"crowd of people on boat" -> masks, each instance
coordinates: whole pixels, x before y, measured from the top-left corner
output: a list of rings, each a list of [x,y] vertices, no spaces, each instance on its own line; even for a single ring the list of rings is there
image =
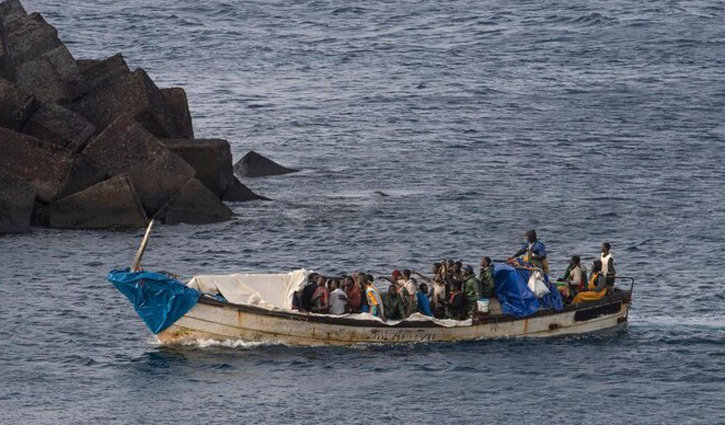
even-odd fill
[[[495,286],[493,261],[488,257],[483,257],[477,274],[472,265],[448,259],[433,264],[431,268],[432,276],[412,270],[394,270],[390,276],[377,276],[378,281],[387,281],[389,285],[386,292],[380,292],[375,284],[376,278],[368,273],[354,273],[339,277],[326,277],[316,273],[311,273],[305,286],[294,294],[293,310],[322,314],[341,315],[347,313],[369,313],[384,320],[404,320],[415,313],[440,319],[466,320],[479,314],[479,302],[485,300],[493,314],[500,312]],[[578,303],[602,298],[613,289],[616,273],[610,244],[606,242],[601,245],[601,257],[592,263],[589,277],[579,255],[573,255],[563,277],[554,284],[566,303]],[[549,274],[549,268],[545,245],[537,237],[535,230],[525,232],[526,241],[516,253],[505,261],[511,266]]]

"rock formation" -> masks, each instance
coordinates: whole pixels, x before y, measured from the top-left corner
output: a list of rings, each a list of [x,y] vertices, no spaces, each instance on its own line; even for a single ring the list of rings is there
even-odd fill
[[[56,228],[79,228],[90,229],[113,228],[136,228],[145,226],[149,222],[130,178],[126,175],[122,174],[61,199],[47,206],[40,208],[36,214],[36,220]]]
[[[35,192],[32,185],[10,174],[0,172],[0,212],[0,233],[4,233],[24,231],[29,229],[35,196]]]
[[[296,172],[299,170],[292,169],[282,166],[267,158],[253,151],[250,151],[239,161],[234,165],[234,171],[239,175],[243,177],[256,177],[278,175]]]
[[[207,223],[229,219],[234,213],[222,202],[267,199],[255,194],[234,177],[229,143],[219,139],[195,140],[186,92],[181,88],[158,88],[143,69],[130,70],[121,53],[102,59],[75,59],[59,38],[57,30],[37,13],[27,13],[19,0],[0,1],[0,173],[0,233],[26,230],[30,223],[61,228],[131,228],[144,226],[151,216],[168,223]]]

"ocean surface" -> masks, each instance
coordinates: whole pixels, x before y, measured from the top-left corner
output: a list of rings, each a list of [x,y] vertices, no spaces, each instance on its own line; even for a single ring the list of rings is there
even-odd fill
[[[235,161],[252,149],[302,173],[243,181],[253,190],[274,200],[233,205],[237,218],[221,224],[160,226],[154,231],[144,262],[147,269],[171,270],[186,279],[195,274],[247,271],[286,271],[302,266],[330,273],[364,270],[380,274],[399,268],[429,269],[429,263],[451,256],[477,266],[482,255],[505,259],[521,245],[525,229],[536,228],[547,247],[554,275],[562,273],[571,254],[578,254],[590,265],[603,241],[611,242],[619,273],[638,278],[629,327],[596,335],[546,340],[504,340],[449,344],[295,348],[235,341],[170,348],[160,347],[123,297],[105,279],[109,270],[130,265],[143,231],[63,231],[36,228],[25,234],[0,237],[0,424],[9,424],[584,424],[725,424],[725,9],[720,1],[379,1],[73,1],[24,1],[26,8],[43,14],[77,58],[103,58],[121,51],[131,67],[144,67],[159,86],[181,86],[187,90],[197,136],[229,139]]]

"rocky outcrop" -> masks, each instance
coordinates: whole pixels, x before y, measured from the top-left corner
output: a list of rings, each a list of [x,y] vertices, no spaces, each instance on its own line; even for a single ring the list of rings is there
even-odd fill
[[[258,195],[250,190],[248,187],[243,184],[235,177],[231,185],[226,189],[222,195],[222,200],[230,202],[241,202],[257,200],[268,200],[270,199],[263,196]]]
[[[189,136],[185,130],[184,117],[178,118],[172,109],[168,106],[165,96],[153,82],[144,70],[139,69],[129,74],[123,75],[109,76],[108,84],[90,93],[74,104],[73,109],[85,117],[99,129],[105,128],[120,114],[130,115],[155,136],[166,138],[185,138]]]
[[[194,135],[191,115],[189,110],[187,97],[184,88],[174,87],[173,88],[161,89],[161,91],[166,101],[168,107],[173,117],[178,137],[189,139],[193,139]]]
[[[278,175],[290,173],[298,171],[298,170],[289,168],[282,166],[267,158],[253,151],[250,151],[239,161],[234,165],[234,172],[243,177],[256,177]]]
[[[8,81],[0,78],[0,127],[4,127],[12,130],[19,131],[25,124],[39,106],[35,96],[26,91],[22,90]]]
[[[130,70],[121,53],[102,59],[75,59],[59,38],[57,30],[37,13],[28,14],[18,0],[0,0],[0,169],[14,179],[26,183],[33,195],[31,224],[77,228],[140,227],[154,214],[166,222],[203,223],[228,219],[232,214],[221,200],[236,201],[266,199],[255,194],[234,177],[230,147],[227,141],[216,139],[194,140],[194,128],[186,94],[183,88],[158,88],[143,69]],[[28,207],[27,197],[7,196],[3,200],[17,205],[9,206],[7,211],[21,211],[25,223]]]
[[[0,128],[0,169],[30,183],[35,189],[37,198],[40,202],[47,203],[86,188],[102,180],[106,173],[97,167],[86,159],[64,148],[8,129]]]
[[[221,197],[224,192],[232,183],[233,178],[231,150],[228,141],[220,139],[204,139],[198,140],[176,139],[162,139],[163,144],[194,168],[196,174],[196,178],[200,181],[218,197]]]
[[[35,196],[35,191],[32,185],[12,175],[0,172],[0,234],[25,231],[29,229]]]
[[[157,213],[154,218],[162,221],[167,224],[189,223],[190,224],[202,224],[216,222],[226,220],[233,216],[233,212],[219,200],[219,198],[197,179],[190,179]]]
[[[31,116],[23,127],[22,132],[45,141],[62,146],[76,152],[80,151],[95,132],[95,127],[83,117],[66,108],[56,104],[44,104]]]
[[[106,59],[98,60],[78,60],[77,63],[89,91],[93,92],[101,89],[105,87],[115,80],[131,74],[131,72],[127,65],[123,57],[120,53]]]
[[[152,215],[183,185],[196,174],[194,169],[170,150],[129,115],[121,115],[107,127],[103,132],[93,139],[83,151],[85,156],[108,171],[111,175],[128,174],[136,189],[142,202],[148,213]]]
[[[56,29],[47,23],[39,13],[27,14],[23,7],[16,1],[5,1],[0,12],[5,29],[7,46],[14,65],[18,65],[37,58],[43,54],[57,48],[62,45]]]
[[[33,93],[38,98],[47,102],[69,103],[84,94],[85,88],[79,70],[71,54],[58,38],[57,30],[46,22],[39,13],[26,14],[22,7],[6,6],[2,19],[4,36],[3,45],[7,48],[10,73],[19,87]]]
[[[51,204],[42,208],[38,211],[36,220],[51,227],[58,228],[77,228],[92,229],[115,228],[140,228],[148,224],[148,219],[131,181],[127,175],[122,174],[66,197],[58,200]]]

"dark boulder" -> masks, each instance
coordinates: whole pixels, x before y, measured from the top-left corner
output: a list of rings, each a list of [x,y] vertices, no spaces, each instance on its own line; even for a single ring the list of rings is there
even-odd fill
[[[33,186],[29,183],[12,175],[0,172],[0,234],[5,233],[26,231],[29,227],[34,204],[35,192]]]
[[[15,73],[16,82],[18,86],[33,93],[40,99],[46,102],[55,102],[67,104],[83,95],[87,89],[81,77],[80,70],[71,54],[65,46],[61,46],[40,55],[37,59],[29,60],[16,66]]]
[[[239,161],[234,165],[234,172],[243,177],[256,177],[285,174],[299,171],[282,166],[263,156],[253,151],[250,151]]]
[[[107,84],[88,94],[76,102],[72,109],[83,116],[96,126],[96,130],[100,131],[110,124],[119,114],[129,114],[147,130],[157,137],[168,138],[185,138],[187,134],[183,126],[174,119],[174,113],[168,105],[164,95],[143,70],[139,69],[129,74],[118,74],[110,77]]]
[[[171,112],[175,127],[182,133],[178,137],[189,139],[194,139],[192,120],[189,109],[187,97],[184,89],[182,88],[174,87],[172,88],[161,89],[168,106]]]
[[[189,223],[190,224],[202,224],[223,221],[227,220],[233,216],[233,212],[217,198],[218,197],[197,179],[190,179],[157,213],[153,218],[158,219],[167,224]]]
[[[142,228],[148,223],[147,217],[130,179],[127,175],[120,175],[58,200],[53,203],[38,210],[36,214],[37,221],[54,228],[95,229],[116,228]]]
[[[36,197],[40,202],[49,203],[57,199],[86,188],[102,180],[105,176],[105,172],[83,157],[63,147],[0,127],[0,169],[32,184],[36,192]]]
[[[7,32],[2,18],[0,15],[0,78],[4,78],[10,80],[14,80],[14,75],[7,39]]]
[[[258,195],[250,190],[248,187],[243,184],[234,176],[232,183],[225,191],[222,195],[222,200],[230,202],[240,202],[256,200],[268,200],[270,199],[263,196]]]
[[[56,104],[44,104],[33,114],[22,129],[22,132],[29,135],[67,148],[75,152],[80,151],[95,132],[95,127],[83,117],[66,108]]]
[[[122,55],[120,53],[105,59],[99,60],[77,60],[77,64],[80,70],[83,79],[89,91],[96,91],[104,87],[119,78],[132,74]]]
[[[7,16],[13,14],[27,15],[26,11],[19,0],[6,0],[0,3],[0,19]]]
[[[3,16],[3,22],[5,27],[8,50],[15,66],[22,64],[30,60],[36,59],[45,53],[62,46],[56,29],[45,21],[39,13],[33,13],[28,15],[23,13],[10,13]]]
[[[21,89],[5,80],[0,79],[0,127],[4,127],[12,130],[19,131],[25,124],[38,107],[38,103],[33,95]]]
[[[178,155],[194,168],[196,173],[195,177],[199,180],[219,198],[233,182],[232,157],[229,144],[226,140],[216,139],[189,140],[184,139],[160,139],[173,153]]]
[[[151,215],[155,212],[191,178],[195,175],[194,169],[177,155],[173,153],[156,138],[130,116],[125,114],[120,116],[88,143],[82,154],[105,169],[112,175],[128,174],[146,210]]]

